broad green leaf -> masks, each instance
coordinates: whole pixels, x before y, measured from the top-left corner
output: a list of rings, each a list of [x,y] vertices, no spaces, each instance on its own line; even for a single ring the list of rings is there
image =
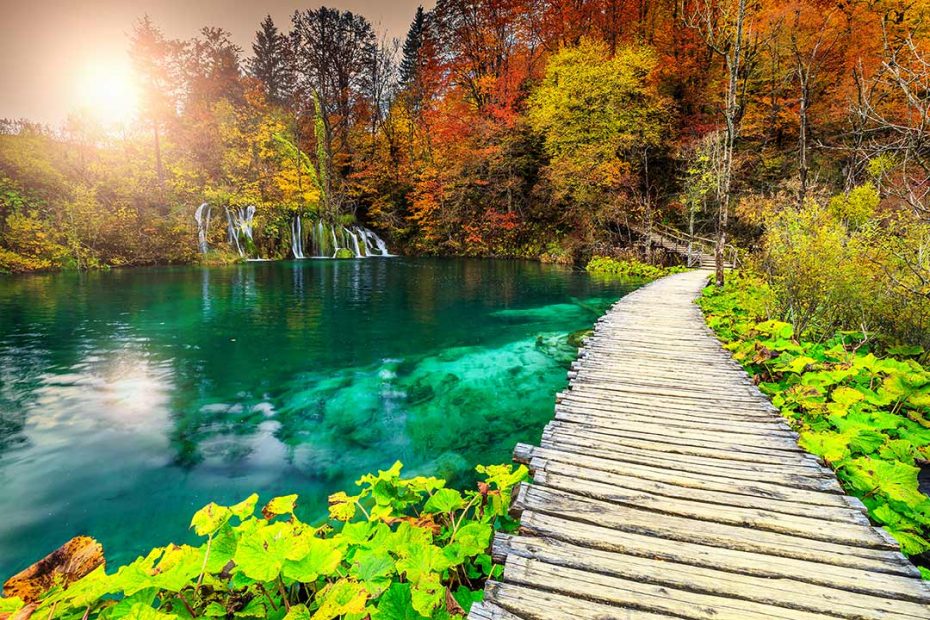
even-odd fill
[[[287,578],[306,583],[313,583],[320,577],[333,576],[345,556],[345,546],[337,539],[324,539],[313,537],[308,541],[305,557],[288,559],[284,565],[284,574]]]
[[[363,586],[357,582],[341,579],[321,590],[317,598],[321,603],[311,620],[330,620],[346,614],[362,613],[365,609],[368,595]]]
[[[292,544],[293,527],[289,523],[277,522],[258,529],[254,532],[240,539],[233,559],[238,570],[252,579],[262,582],[267,582],[277,578],[281,571]]]
[[[464,506],[465,502],[461,494],[457,490],[443,488],[436,491],[425,504],[423,511],[427,513],[446,513],[458,510]]]
[[[421,614],[427,616],[431,616],[434,610],[442,603],[445,590],[438,574],[421,575],[421,578],[413,582],[411,586],[411,603],[414,609]]]
[[[157,565],[149,582],[151,585],[170,592],[179,592],[200,574],[204,564],[204,549],[196,549],[186,545],[179,546],[169,545],[165,550]]]
[[[838,386],[831,394],[832,400],[837,403],[848,406],[865,399],[865,395],[860,391],[844,386]]]
[[[420,614],[412,607],[411,587],[409,583],[399,583],[395,582],[390,587],[379,599],[376,611],[372,615],[372,620],[422,620],[428,617]]]
[[[262,509],[262,513],[268,520],[275,516],[286,515],[292,515],[294,511],[298,497],[295,493],[291,495],[276,497],[269,501]]]
[[[17,611],[24,606],[24,602],[18,597],[11,597],[9,598],[0,596],[0,613],[7,613],[11,614]]]
[[[351,520],[356,515],[356,506],[359,496],[349,496],[344,492],[340,491],[329,496],[329,514],[332,519],[346,522]]]
[[[284,620],[311,620],[311,615],[306,606],[302,604],[292,605],[288,613],[284,616]]]
[[[155,609],[150,605],[138,603],[132,606],[132,607],[124,618],[127,620],[176,620],[178,616],[161,612]]]
[[[259,498],[258,494],[254,493],[244,500],[230,507],[230,511],[236,516],[243,520],[253,515],[254,513],[255,507]]]
[[[431,544],[415,543],[405,548],[402,553],[402,558],[397,561],[397,571],[404,573],[411,582],[416,582],[425,578],[429,575],[447,569],[451,564],[440,548]]]
[[[226,524],[233,515],[233,513],[229,508],[212,503],[207,505],[195,513],[191,521],[190,527],[194,529],[197,535],[202,536],[208,536],[213,534]]]

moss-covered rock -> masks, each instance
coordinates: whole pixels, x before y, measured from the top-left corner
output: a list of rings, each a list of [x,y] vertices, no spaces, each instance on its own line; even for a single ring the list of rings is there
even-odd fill
[[[334,258],[339,259],[350,259],[355,258],[355,254],[350,250],[346,248],[340,248],[334,253]]]

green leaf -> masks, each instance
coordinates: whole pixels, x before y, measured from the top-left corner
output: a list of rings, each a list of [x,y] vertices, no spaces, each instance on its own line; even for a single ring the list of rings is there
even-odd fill
[[[852,388],[843,386],[839,386],[830,394],[833,401],[842,405],[848,406],[865,399],[865,395],[861,392]]]
[[[423,509],[424,512],[433,514],[440,513],[448,513],[462,508],[465,504],[464,497],[456,490],[443,488],[436,491],[432,497],[427,501]]]
[[[312,616],[312,620],[330,620],[346,614],[361,613],[365,610],[368,594],[362,585],[356,582],[345,579],[341,579],[321,590],[317,597],[320,602],[318,609]]]
[[[178,618],[178,615],[164,613],[154,609],[151,605],[147,605],[142,603],[137,603],[130,608],[129,612],[123,617],[127,620],[174,620]]]
[[[191,521],[190,525],[198,536],[208,536],[213,534],[226,524],[233,515],[233,513],[229,508],[212,503],[207,505],[195,513]]]
[[[329,510],[330,518],[335,520],[347,522],[355,517],[359,496],[349,496],[344,492],[340,491],[329,496]]]
[[[849,456],[849,451],[848,446],[850,438],[849,434],[827,432],[827,433],[805,432],[800,435],[798,442],[801,447],[831,463],[837,462]]]
[[[276,497],[269,501],[262,509],[262,514],[268,519],[282,515],[293,515],[298,497],[298,495],[294,494],[292,495],[282,496]]]
[[[311,615],[306,606],[302,604],[292,605],[288,613],[284,616],[284,620],[311,620]]]
[[[412,605],[411,588],[410,583],[399,583],[395,582],[390,587],[379,599],[377,609],[372,615],[372,620],[421,620],[428,617],[422,615],[415,610]]]
[[[466,558],[476,556],[485,552],[490,544],[492,529],[491,525],[477,522],[465,523],[456,533],[454,540],[444,548],[444,553],[451,563],[455,565],[461,564]]]
[[[255,507],[259,498],[258,494],[254,493],[244,500],[230,507],[230,511],[236,516],[243,520],[253,515]]]
[[[287,578],[304,583],[313,583],[320,577],[328,577],[334,575],[345,556],[345,546],[338,539],[325,539],[315,537],[308,539],[305,555],[300,558],[288,559],[284,567],[284,574]]]
[[[403,557],[397,561],[397,571],[406,574],[408,580],[415,582],[428,577],[431,574],[449,568],[450,563],[439,547],[431,544],[414,543],[405,547],[401,553]]]
[[[269,525],[262,527],[240,539],[233,559],[238,570],[250,578],[262,582],[272,581],[278,577],[293,543],[293,527],[289,523],[277,522]]]
[[[0,613],[7,613],[11,614],[17,611],[24,606],[24,602],[18,597],[0,597]]]

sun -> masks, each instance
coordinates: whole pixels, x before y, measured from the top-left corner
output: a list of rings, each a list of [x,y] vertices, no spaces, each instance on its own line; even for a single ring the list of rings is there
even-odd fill
[[[86,110],[100,122],[107,125],[126,125],[136,117],[138,102],[137,95],[129,69],[114,63],[95,63],[89,65],[77,76],[77,106]]]

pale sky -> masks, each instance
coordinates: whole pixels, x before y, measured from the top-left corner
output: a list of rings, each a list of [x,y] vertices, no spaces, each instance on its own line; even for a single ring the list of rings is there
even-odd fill
[[[250,55],[254,34],[265,15],[269,13],[281,30],[289,31],[290,17],[296,9],[316,8],[321,5],[348,10],[364,15],[375,25],[376,31],[403,38],[418,4],[430,9],[435,0],[331,0],[327,2],[276,0],[0,0],[0,118],[23,118],[55,125],[63,121],[75,106],[88,74],[117,67],[127,68],[128,34],[139,17],[148,14],[169,38],[191,38],[204,26],[218,26],[230,31],[236,43],[243,48],[243,57]]]

